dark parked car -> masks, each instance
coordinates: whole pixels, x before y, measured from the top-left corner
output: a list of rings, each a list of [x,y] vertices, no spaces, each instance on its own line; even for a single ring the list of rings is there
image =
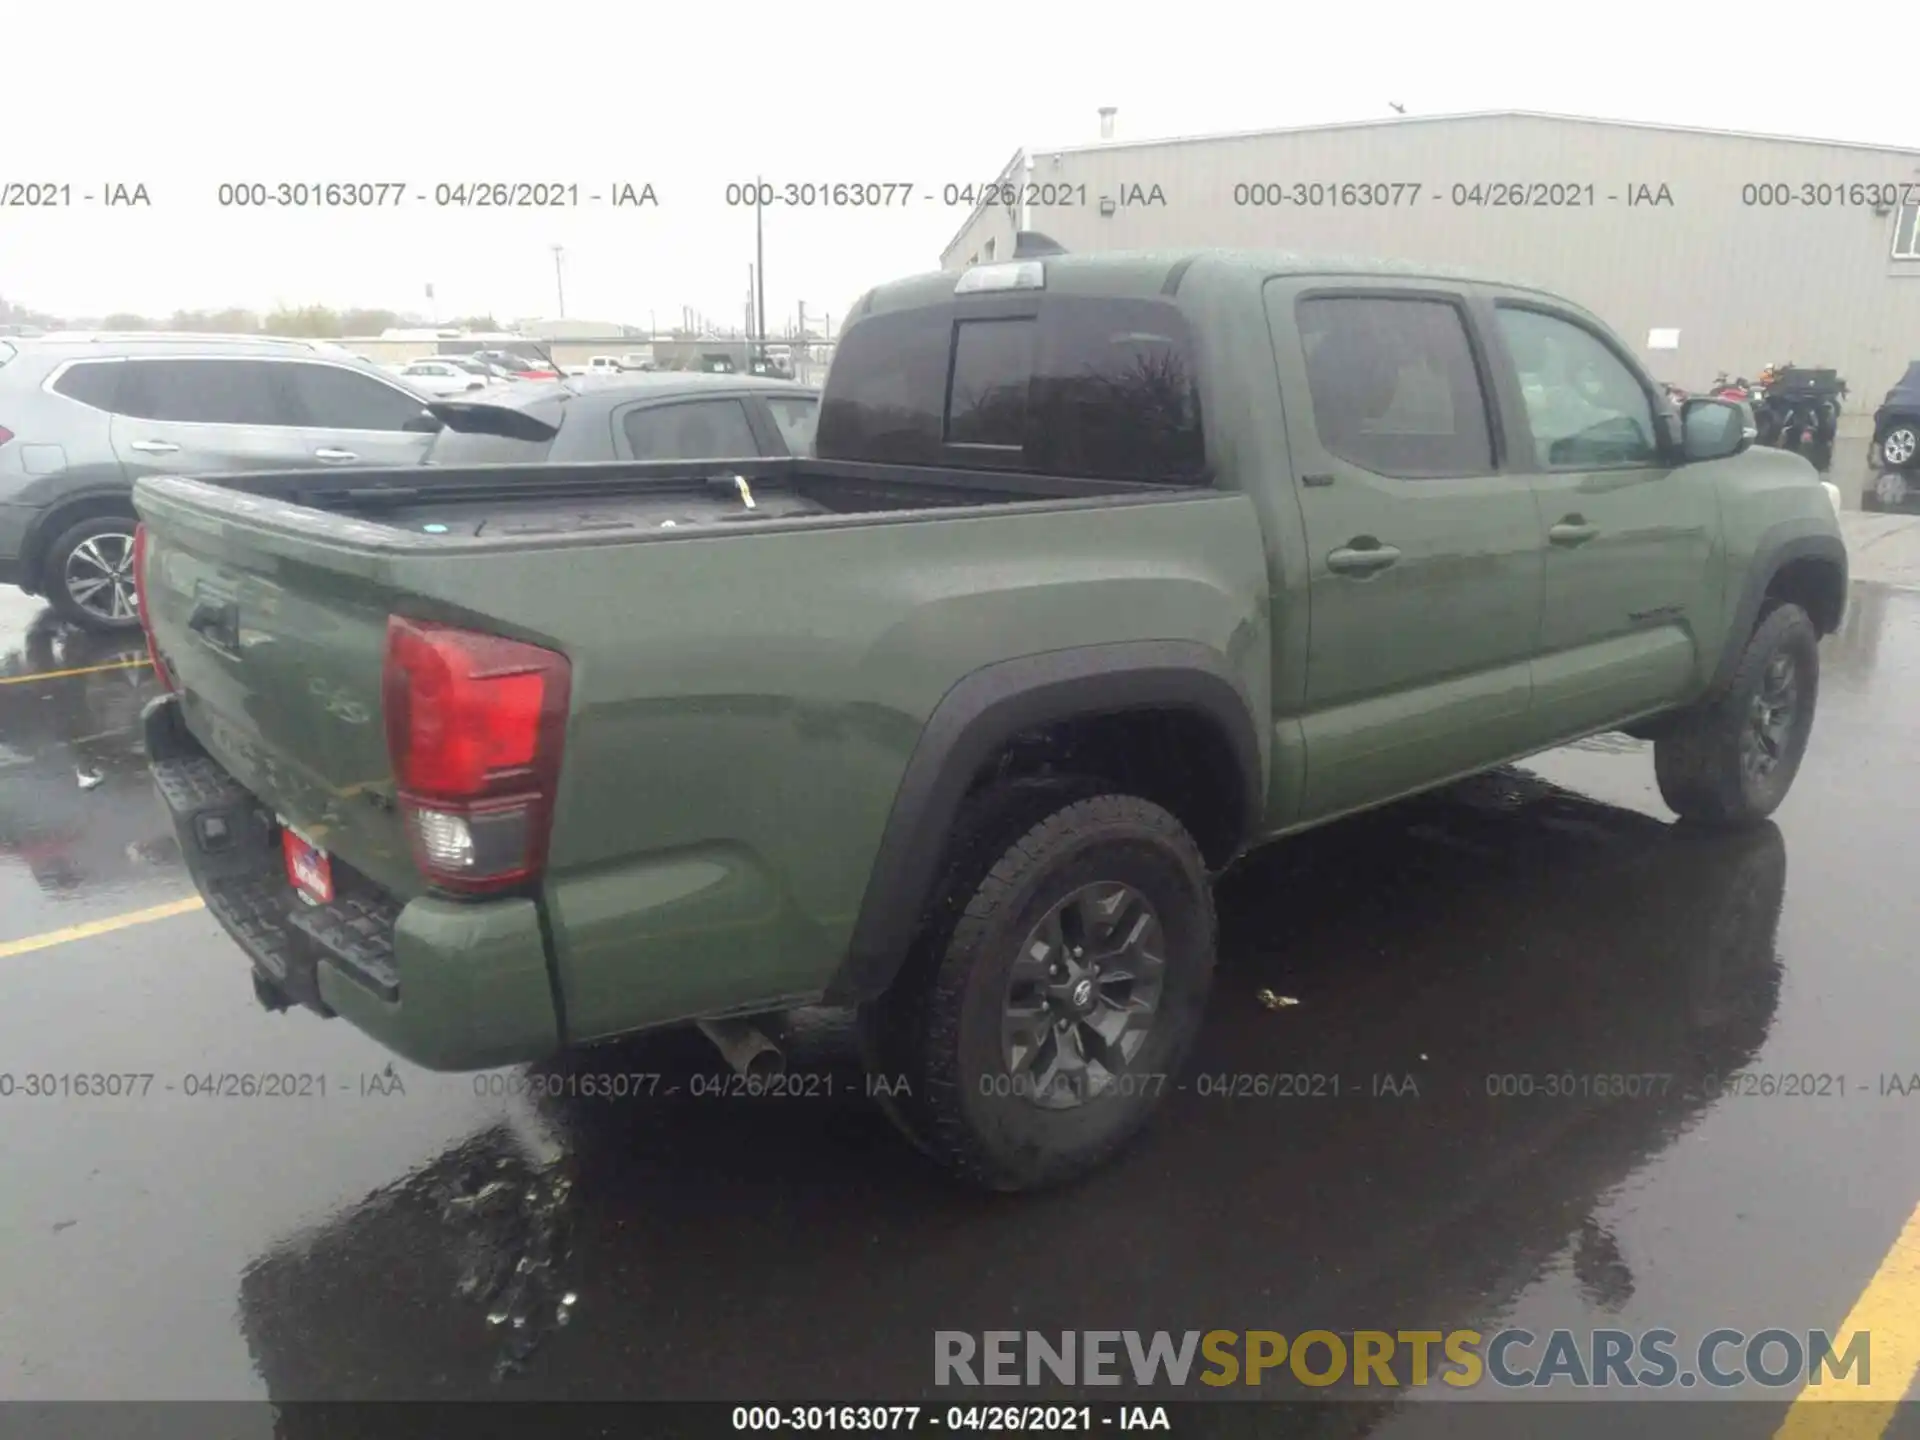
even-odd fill
[[[437,426],[424,412],[425,398],[365,361],[325,341],[155,333],[65,334],[0,340],[0,581],[45,597],[66,620],[94,629],[132,631],[137,627],[132,561],[132,483],[141,476],[366,464],[390,466],[417,463]]]
[[[1912,361],[1900,380],[1888,392],[1875,414],[1871,458],[1875,469],[1910,470],[1920,467],[1920,361]]]
[[[446,426],[425,456],[431,465],[567,463],[626,460],[654,461],[776,457],[810,454],[819,391],[797,384],[733,375],[664,372],[527,383],[473,398],[448,398],[429,407]]]

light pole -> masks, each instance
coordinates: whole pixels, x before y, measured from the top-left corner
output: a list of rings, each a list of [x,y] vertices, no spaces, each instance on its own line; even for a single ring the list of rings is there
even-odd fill
[[[565,318],[564,299],[564,283],[562,269],[564,246],[556,244],[550,247],[554,256],[558,310],[557,318]]]
[[[758,298],[757,307],[757,327],[763,353],[766,337],[764,256],[763,243],[763,208],[764,191],[761,180],[757,176],[756,183],[756,257],[755,272]]]

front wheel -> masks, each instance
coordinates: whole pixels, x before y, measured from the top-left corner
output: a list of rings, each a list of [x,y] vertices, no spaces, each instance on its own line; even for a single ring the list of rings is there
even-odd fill
[[[1897,508],[1905,503],[1912,488],[1906,476],[1897,470],[1888,470],[1877,476],[1871,488],[1872,497],[1882,505]]]
[[[134,516],[108,515],[85,518],[62,533],[51,546],[42,572],[46,597],[59,614],[72,623],[94,631],[132,631],[139,625],[133,557]]]
[[[1655,742],[1655,775],[1664,801],[1682,818],[1723,826],[1747,825],[1765,818],[1783,801],[1797,774],[1811,731],[1817,699],[1819,668],[1817,633],[1805,611],[1793,604],[1780,604],[1764,614],[1747,643],[1727,685],[1689,712],[1671,732]]]
[[[990,1190],[1013,1191],[1060,1183],[1092,1169],[1122,1148],[1172,1090],[1201,1023],[1214,969],[1215,919],[1205,864],[1186,829],[1165,809],[1137,797],[1109,792],[1063,804],[1025,827],[960,845],[920,945],[892,989],[869,1009],[870,1061],[893,1095],[887,1111],[919,1146],[961,1178]]]

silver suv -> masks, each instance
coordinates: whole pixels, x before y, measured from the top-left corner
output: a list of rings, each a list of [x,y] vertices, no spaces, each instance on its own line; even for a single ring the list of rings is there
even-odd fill
[[[426,399],[338,346],[319,341],[158,333],[56,335],[0,339],[0,581],[44,597],[67,619],[96,630],[131,630],[138,625],[132,569],[132,482],[141,475],[359,465],[417,464],[440,425],[425,411]]]

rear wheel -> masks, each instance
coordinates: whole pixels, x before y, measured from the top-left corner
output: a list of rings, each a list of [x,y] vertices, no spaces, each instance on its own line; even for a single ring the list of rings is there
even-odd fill
[[[1817,698],[1819,667],[1816,630],[1806,613],[1797,605],[1781,604],[1762,615],[1727,685],[1685,715],[1675,729],[1655,742],[1656,778],[1664,801],[1683,818],[1724,826],[1749,824],[1768,816],[1783,801],[1797,773],[1811,731]]]
[[[46,597],[63,619],[95,631],[131,631],[139,626],[133,559],[133,536],[137,521],[130,515],[105,515],[82,520],[61,534],[50,548],[41,572]]]
[[[1899,421],[1889,428],[1879,443],[1881,463],[1894,468],[1903,468],[1913,464],[1920,453],[1920,424],[1908,421]]]
[[[1874,499],[1884,506],[1897,507],[1903,504],[1910,494],[1911,486],[1906,476],[1898,471],[1889,470],[1876,477],[1871,488]]]
[[[1059,1183],[1092,1169],[1123,1148],[1171,1090],[1202,1021],[1214,962],[1215,920],[1205,863],[1183,825],[1164,809],[1133,795],[1101,793],[1041,807],[998,801],[962,835],[921,940],[893,988],[868,1010],[869,1061],[892,1096],[887,1109],[914,1142],[960,1177],[989,1189],[1012,1191]]]

